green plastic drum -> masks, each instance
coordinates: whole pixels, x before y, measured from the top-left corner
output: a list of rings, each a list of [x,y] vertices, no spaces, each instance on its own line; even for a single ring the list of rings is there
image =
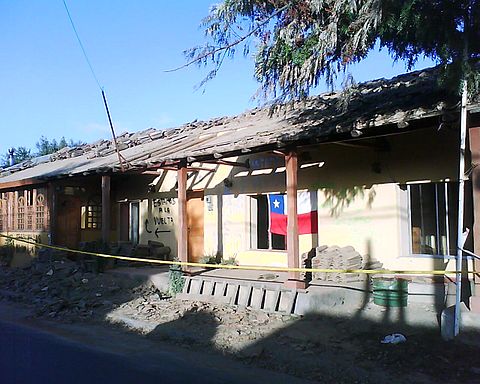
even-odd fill
[[[381,306],[388,307],[403,307],[407,306],[408,292],[408,281],[404,279],[396,278],[380,278],[373,278],[373,291],[374,303]]]

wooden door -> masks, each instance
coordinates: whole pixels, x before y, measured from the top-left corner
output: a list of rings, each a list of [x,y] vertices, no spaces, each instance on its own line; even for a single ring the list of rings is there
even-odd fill
[[[187,199],[187,216],[188,238],[188,260],[192,262],[199,262],[204,255],[204,201],[203,192],[193,192],[188,194]]]
[[[127,202],[123,202],[119,204],[119,240],[122,241],[129,241],[130,219],[130,204]]]
[[[57,244],[73,248],[77,248],[80,240],[81,203],[77,197],[60,195],[58,198],[58,204],[56,226],[56,234],[55,238]]]

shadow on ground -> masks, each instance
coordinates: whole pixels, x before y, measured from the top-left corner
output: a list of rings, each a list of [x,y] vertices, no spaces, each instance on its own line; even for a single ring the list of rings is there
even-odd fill
[[[217,332],[219,327],[227,325],[213,313],[208,311],[188,311],[180,319],[164,324],[158,325],[147,337],[154,339],[168,340],[186,347],[218,352],[232,356],[247,363],[319,382],[352,383],[383,383],[390,381],[397,383],[477,382],[480,365],[480,350],[478,342],[480,335],[468,332],[462,333],[462,339],[472,340],[476,338],[477,344],[467,344],[458,340],[454,342],[444,342],[440,337],[438,329],[415,327],[393,321],[383,320],[379,322],[359,316],[353,316],[325,314],[314,314],[288,321],[279,329],[260,339],[253,340],[249,343],[238,348],[224,348],[225,345],[234,345],[234,334],[225,337],[232,339],[226,342]],[[384,336],[398,331],[406,336],[408,342],[396,345],[380,343]],[[236,330],[235,324],[229,325]]]
[[[260,312],[221,305],[177,301],[163,298],[153,287],[145,285],[145,281],[120,279],[108,274],[96,274],[81,271],[74,263],[61,263],[36,265],[24,270],[1,270],[0,293],[3,298],[29,305],[38,316],[56,321],[105,323],[107,316],[129,302],[137,302],[136,310],[146,313],[145,323],[152,324],[151,328],[137,337],[158,341],[159,349],[165,340],[190,350],[229,356],[245,363],[278,371],[315,381],[329,383],[386,383],[435,383],[439,382],[460,383],[478,382],[480,371],[480,334],[464,332],[460,340],[445,342],[441,340],[438,328],[408,325],[403,309],[371,310],[369,285],[365,287],[363,300],[359,302],[358,310],[347,312],[339,309],[298,317]],[[406,343],[394,345],[379,343],[385,335],[400,332],[408,338]],[[155,323],[155,313],[167,310],[173,312],[176,319]],[[126,326],[122,330],[131,334],[139,331]],[[371,317],[370,312],[375,312],[378,316]]]

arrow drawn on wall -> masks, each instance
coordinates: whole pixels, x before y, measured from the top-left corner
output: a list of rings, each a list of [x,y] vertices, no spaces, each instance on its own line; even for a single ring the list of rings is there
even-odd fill
[[[147,233],[152,233],[152,231],[148,229],[149,220],[147,219],[145,219],[145,229]]]
[[[155,233],[156,237],[159,238],[159,234],[158,236],[159,233],[163,233],[172,232],[169,230],[161,230],[158,228],[156,228]]]
[[[159,233],[167,233],[172,231],[170,230],[161,230],[157,227],[154,232],[156,237],[159,238]],[[149,226],[149,220],[147,219],[145,219],[145,231],[148,233],[152,233],[153,231],[149,229],[148,224]]]

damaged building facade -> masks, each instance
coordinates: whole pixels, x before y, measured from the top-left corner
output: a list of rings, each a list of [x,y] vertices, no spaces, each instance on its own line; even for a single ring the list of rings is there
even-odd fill
[[[1,202],[0,232],[75,248],[79,243],[98,240],[146,245],[153,240],[171,249],[170,255],[183,261],[232,260],[241,265],[298,267],[302,265],[302,255],[321,245],[351,246],[367,260],[376,261],[385,268],[397,270],[433,270],[454,269],[454,258],[457,252],[459,135],[459,98],[438,87],[436,70],[428,70],[361,84],[348,94],[329,93],[275,109],[256,109],[237,116],[193,123],[163,131],[151,130],[118,136],[118,146],[123,159],[120,165],[113,142],[103,141],[77,148],[66,148],[49,157],[36,159],[5,169],[0,176]],[[480,246],[480,195],[478,191],[478,170],[475,166],[480,154],[480,105],[474,101],[469,106],[469,118],[465,207],[465,227],[470,229],[464,248],[478,254]],[[304,285],[301,274],[291,273],[287,282],[292,288]],[[272,230],[274,215],[279,221],[283,228]],[[474,260],[467,258],[466,270],[473,270]],[[308,226],[297,218],[308,214]],[[307,199],[307,209],[300,208],[300,201]]]

